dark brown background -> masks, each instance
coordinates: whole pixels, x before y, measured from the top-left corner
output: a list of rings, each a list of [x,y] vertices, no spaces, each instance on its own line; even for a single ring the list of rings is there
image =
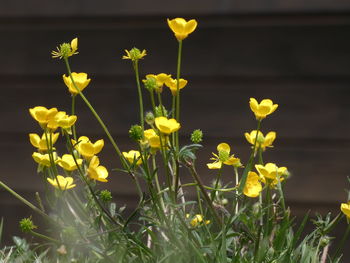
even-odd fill
[[[182,143],[189,143],[189,133],[196,128],[201,128],[205,133],[204,149],[199,152],[198,170],[208,184],[215,174],[204,166],[217,144],[224,141],[230,144],[234,153],[246,162],[250,149],[242,134],[255,128],[256,123],[248,105],[249,97],[270,98],[280,105],[278,111],[263,121],[263,133],[273,130],[277,132],[275,148],[266,152],[264,159],[288,167],[293,175],[286,185],[287,202],[291,206],[293,214],[299,217],[310,210],[324,214],[331,210],[333,214],[338,213],[340,204],[347,200],[350,151],[350,95],[350,2],[343,0],[292,1],[288,0],[218,1],[139,1],[135,0],[111,1],[52,1],[2,0],[0,10],[0,86],[1,90],[0,103],[1,120],[0,131],[0,152],[1,168],[0,179],[31,200],[35,191],[43,191],[44,187],[31,156],[34,150],[28,140],[28,133],[41,131],[28,113],[28,108],[41,105],[69,111],[70,99],[61,78],[65,70],[63,62],[50,58],[50,53],[59,43],[79,37],[79,54],[71,59],[73,71],[88,73],[92,80],[85,94],[105,120],[123,151],[134,147],[126,135],[129,127],[138,120],[138,108],[135,83],[130,62],[121,60],[124,49],[135,47],[147,50],[148,55],[141,64],[141,75],[163,72],[175,74],[176,66],[177,43],[167,26],[166,19],[181,16],[198,19],[198,29],[183,43],[183,77],[190,81],[182,93]],[[17,223],[19,218],[33,214],[6,192],[0,189],[0,216],[5,218],[5,239],[14,233],[18,234]],[[112,191],[118,205],[128,204],[131,208],[135,201],[135,189],[131,181],[125,174],[110,171],[110,182],[104,186]],[[103,136],[102,131],[83,103],[78,101],[78,132],[95,140]],[[108,169],[120,167],[108,142],[101,156]],[[233,180],[232,175],[228,169],[224,181]],[[183,181],[189,175],[184,170]]]

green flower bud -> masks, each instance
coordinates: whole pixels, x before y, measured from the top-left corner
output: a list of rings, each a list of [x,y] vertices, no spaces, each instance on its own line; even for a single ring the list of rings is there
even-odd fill
[[[71,45],[67,43],[64,43],[60,45],[60,53],[63,58],[66,58],[70,56],[71,52]]]
[[[29,232],[36,228],[38,227],[36,226],[35,226],[32,220],[30,219],[32,218],[23,218],[19,223],[21,231],[25,232]]]
[[[141,140],[143,136],[143,131],[141,126],[137,125],[133,125],[133,127],[132,125],[129,131],[129,137],[134,140],[137,141]]]
[[[160,105],[158,106],[156,106],[155,109],[155,117],[167,117],[168,114],[166,108],[164,106]]]
[[[130,50],[125,50],[126,53],[127,54],[122,57],[124,59],[129,59],[133,61],[133,62],[137,61],[141,59],[145,56],[146,56],[146,50],[143,50],[142,52],[137,48],[135,47]]]
[[[152,125],[154,124],[154,120],[155,118],[153,113],[151,112],[147,112],[145,116],[145,120],[147,124]]]
[[[153,77],[146,77],[145,81],[144,79],[143,81],[145,88],[149,90],[150,91],[152,91],[158,88],[157,86],[157,82],[155,78]]]
[[[112,196],[110,191],[106,190],[102,190],[100,193],[100,199],[105,202],[108,202],[112,200]]]
[[[191,141],[196,144],[202,142],[203,134],[203,132],[199,129],[197,129],[193,131],[191,135]]]

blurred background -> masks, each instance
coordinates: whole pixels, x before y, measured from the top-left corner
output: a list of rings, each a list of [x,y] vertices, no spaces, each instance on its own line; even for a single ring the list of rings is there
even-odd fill
[[[122,150],[127,151],[136,147],[126,135],[130,126],[138,121],[138,103],[135,80],[130,62],[121,59],[125,49],[136,47],[147,50],[147,55],[140,65],[141,78],[147,74],[163,72],[176,75],[177,42],[165,20],[173,17],[196,18],[199,27],[183,43],[182,77],[190,82],[182,92],[182,115],[181,144],[190,143],[189,136],[193,129],[201,128],[204,133],[204,149],[198,152],[198,171],[208,185],[216,174],[205,167],[218,143],[225,142],[231,145],[233,153],[246,163],[251,149],[243,134],[256,128],[256,122],[248,104],[250,96],[260,99],[269,98],[280,105],[278,110],[263,121],[262,132],[277,131],[277,138],[272,149],[268,149],[264,156],[265,162],[274,162],[279,166],[287,166],[292,175],[285,187],[287,202],[296,218],[302,218],[309,209],[314,216],[317,212],[324,215],[331,211],[334,216],[339,212],[340,203],[347,201],[346,188],[350,188],[347,178],[350,174],[350,102],[350,1],[342,0],[270,0],[232,1],[228,0],[174,1],[108,0],[104,1],[82,0],[47,1],[0,0],[0,90],[0,158],[1,166],[0,179],[31,201],[35,202],[34,193],[46,191],[40,176],[36,172],[37,167],[31,156],[34,150],[28,139],[28,133],[41,133],[40,129],[27,110],[38,105],[70,111],[70,97],[62,79],[65,69],[63,61],[52,59],[50,53],[58,44],[79,37],[79,55],[70,58],[72,71],[88,73],[92,81],[84,93],[102,116]],[[109,182],[103,186],[111,191],[118,206],[126,204],[131,209],[136,203],[136,189],[127,175],[112,170],[121,166],[106,139],[106,145],[101,154],[102,163],[110,170]],[[17,228],[19,219],[35,214],[9,194],[0,188],[0,215],[5,221],[5,242],[10,243],[11,234],[22,235]],[[83,103],[77,100],[78,135],[86,135],[94,141],[104,137],[102,130]],[[227,169],[224,178],[225,182],[233,181],[232,170]],[[341,235],[347,224],[343,221],[334,234]],[[184,169],[181,180],[186,181],[190,178]],[[63,153],[64,145],[58,143],[57,147]],[[165,88],[164,92],[170,97],[170,92]]]

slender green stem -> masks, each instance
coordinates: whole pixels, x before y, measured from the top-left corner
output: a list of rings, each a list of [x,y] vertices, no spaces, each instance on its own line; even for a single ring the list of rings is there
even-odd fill
[[[4,183],[1,180],[0,182],[0,187],[2,187],[16,198],[29,207],[34,211],[36,212],[51,222],[57,223],[52,219],[45,213],[40,209],[24,198],[9,187]]]
[[[73,93],[72,98],[71,114],[71,115],[75,115],[76,95],[74,94]],[[77,140],[76,131],[76,127],[74,123],[72,127],[71,127],[73,135],[73,138],[76,142]]]
[[[214,189],[217,189],[221,178],[222,172],[222,168],[220,168],[217,175],[214,187]],[[210,197],[212,202],[214,202],[216,193],[216,190],[213,190],[211,193]]]
[[[138,60],[136,60],[133,62],[133,66],[135,73],[136,80],[138,92],[139,101],[140,113],[140,119],[142,130],[144,130],[144,117],[143,100],[142,92],[141,88],[139,74],[138,64]]]
[[[197,183],[199,188],[200,189],[205,200],[216,222],[221,226],[222,224],[222,222],[218,214],[217,214],[212,202],[204,187],[203,188],[203,184],[194,167],[192,166],[194,165],[189,165],[189,169],[194,179]]]
[[[235,214],[238,214],[239,209],[239,205],[238,190],[236,190],[236,199],[235,210]],[[234,167],[235,177],[235,181],[237,187],[239,183],[239,178],[238,171],[237,167]]]
[[[161,94],[160,92],[157,92],[158,98],[158,102],[161,109],[162,115],[162,116],[166,117],[168,116],[165,116],[165,111],[164,113],[163,105],[162,101]]]
[[[160,199],[160,201],[163,211],[165,211],[165,207],[163,197],[162,195],[160,186],[158,176],[158,172],[155,172],[155,176],[154,174],[156,186],[158,193],[158,195]],[[155,155],[152,155],[152,162],[153,170],[155,171],[157,168],[156,164]]]
[[[176,119],[179,123],[180,121],[180,88],[179,90],[180,83],[179,83],[181,71],[181,65],[182,47],[182,40],[180,40],[179,43],[178,50],[177,67],[177,82],[176,99]]]
[[[29,233],[40,238],[47,240],[51,242],[53,242],[57,244],[61,244],[61,242],[60,241],[47,236],[31,230]]]
[[[97,120],[109,139],[114,149],[121,160],[123,167],[130,171],[130,168],[128,163],[125,159],[115,141],[111,135],[108,129],[98,114],[87,99],[76,85],[76,84],[72,76],[72,75],[69,63],[68,58],[64,58],[65,63],[68,73],[73,84],[73,85],[78,92],[80,96],[83,100],[94,116]]]

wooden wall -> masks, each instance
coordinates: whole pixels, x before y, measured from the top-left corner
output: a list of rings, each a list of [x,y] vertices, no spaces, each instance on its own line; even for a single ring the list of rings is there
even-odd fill
[[[198,19],[198,28],[183,44],[183,75],[190,83],[182,92],[182,143],[189,143],[189,133],[199,127],[205,132],[204,149],[199,152],[198,168],[204,181],[210,182],[216,174],[207,169],[205,164],[218,143],[225,141],[231,145],[234,153],[244,161],[248,159],[249,147],[242,134],[255,128],[256,123],[248,105],[249,97],[270,98],[280,105],[278,111],[263,121],[263,132],[277,131],[276,147],[266,152],[265,160],[288,167],[293,175],[286,185],[287,201],[296,215],[302,215],[309,209],[323,213],[329,211],[338,212],[339,204],[346,201],[347,195],[350,153],[350,90],[350,2],[345,0],[299,1],[226,1],[179,1],[166,3],[156,0],[151,5],[141,1],[105,1],[99,4],[91,0],[50,2],[46,1],[2,0],[0,11],[1,60],[0,65],[0,112],[1,116],[0,139],[1,180],[32,200],[35,191],[43,191],[44,187],[31,157],[34,150],[28,140],[28,133],[41,131],[27,112],[30,107],[41,105],[69,111],[70,99],[61,78],[65,70],[63,62],[51,59],[50,53],[59,43],[79,37],[79,55],[71,59],[73,71],[88,73],[92,80],[85,94],[104,118],[122,150],[129,150],[133,145],[126,135],[129,128],[138,119],[138,108],[134,78],[129,61],[121,60],[124,50],[136,47],[147,50],[148,55],[141,64],[141,75],[163,72],[175,74],[176,66],[177,43],[166,24],[166,18],[180,16]],[[9,194],[0,189],[0,217],[4,217],[8,228],[7,237],[16,230],[18,218],[32,214]],[[133,205],[135,198],[135,187],[126,175],[110,171],[110,181],[105,187],[113,191],[117,203]],[[102,131],[83,103],[78,101],[78,132],[98,140],[102,135]],[[108,142],[101,156],[109,170],[120,166]],[[228,169],[225,182],[233,179]],[[188,174],[184,170],[183,181],[188,180]]]

